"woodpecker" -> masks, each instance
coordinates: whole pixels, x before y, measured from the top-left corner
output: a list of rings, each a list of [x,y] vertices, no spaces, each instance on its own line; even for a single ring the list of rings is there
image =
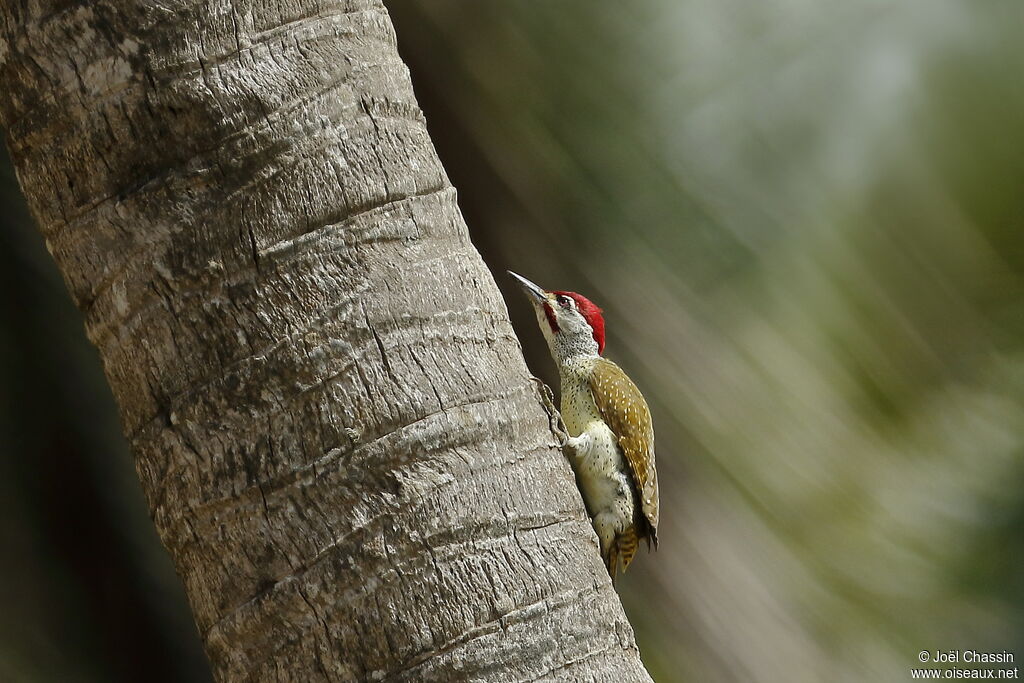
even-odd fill
[[[527,295],[559,371],[561,388],[560,419],[567,433],[561,434],[562,446],[574,469],[587,510],[599,539],[602,558],[613,581],[620,562],[623,573],[634,557],[640,539],[646,539],[648,548],[658,546],[659,495],[655,462],[653,426],[648,406],[640,391],[619,366],[602,356],[605,344],[605,325],[601,309],[583,295],[567,291],[547,291],[509,270]]]

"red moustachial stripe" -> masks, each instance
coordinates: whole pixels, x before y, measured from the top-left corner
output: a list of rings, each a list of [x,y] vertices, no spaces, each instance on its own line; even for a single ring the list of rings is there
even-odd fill
[[[543,305],[546,318],[551,328],[552,332],[557,333],[559,330],[557,319],[553,308],[550,303],[545,301]]]

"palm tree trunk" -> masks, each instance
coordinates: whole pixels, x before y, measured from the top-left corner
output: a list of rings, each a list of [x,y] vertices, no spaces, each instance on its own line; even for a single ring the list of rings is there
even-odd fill
[[[155,524],[181,575],[215,675],[220,680],[409,680],[496,679],[647,680],[630,629],[605,573],[568,467],[555,449],[496,286],[469,240],[451,188],[432,146],[380,0],[89,2],[11,0],[2,7],[0,114],[23,191],[104,363]]]

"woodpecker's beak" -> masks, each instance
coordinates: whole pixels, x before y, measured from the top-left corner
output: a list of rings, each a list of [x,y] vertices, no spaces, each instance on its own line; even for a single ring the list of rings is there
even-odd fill
[[[532,282],[521,276],[511,271],[507,271],[520,285],[529,298],[536,304],[541,304],[547,300],[547,292]]]

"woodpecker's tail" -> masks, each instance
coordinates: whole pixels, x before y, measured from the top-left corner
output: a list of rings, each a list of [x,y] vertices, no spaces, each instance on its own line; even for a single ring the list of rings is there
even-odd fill
[[[620,559],[621,559],[622,571],[625,572],[632,561],[638,549],[638,538],[635,526],[631,526],[616,536],[609,549],[606,561],[606,565],[613,582],[615,580]]]
[[[624,573],[632,561],[638,549],[638,537],[635,525],[632,525],[616,538],[616,543],[622,562],[622,569]]]

